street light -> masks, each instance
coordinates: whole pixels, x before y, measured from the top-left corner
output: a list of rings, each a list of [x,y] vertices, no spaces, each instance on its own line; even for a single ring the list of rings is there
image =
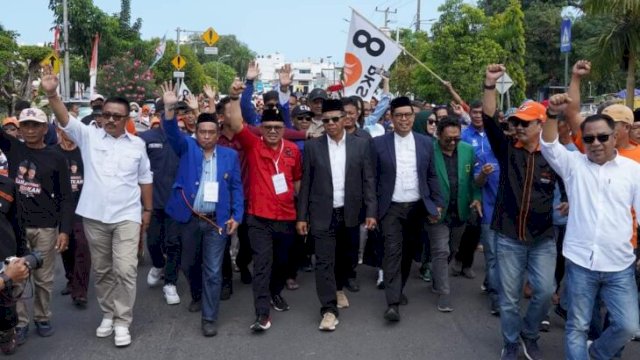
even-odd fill
[[[228,58],[232,55],[228,54],[218,58],[218,60],[216,64],[216,84],[218,87],[218,88],[220,87],[219,80],[219,64],[224,60],[222,59]],[[220,89],[217,90],[220,91]]]

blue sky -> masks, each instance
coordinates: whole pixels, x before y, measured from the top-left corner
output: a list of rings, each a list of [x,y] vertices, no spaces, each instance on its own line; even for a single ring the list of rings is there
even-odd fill
[[[132,19],[143,18],[142,38],[162,37],[166,32],[168,37],[175,39],[177,26],[191,30],[203,31],[211,25],[220,34],[234,34],[260,55],[278,51],[291,61],[299,60],[309,57],[314,59],[330,56],[334,59],[342,59],[345,49],[348,23],[342,19],[349,19],[351,14],[349,6],[353,7],[378,26],[383,24],[385,14],[375,11],[376,6],[380,9],[397,9],[397,14],[390,14],[390,28],[408,27],[413,23],[417,8],[417,0],[278,0],[272,1],[250,0],[173,0],[132,0]],[[48,7],[49,0],[3,1],[0,22],[5,28],[16,31],[20,34],[19,43],[34,44],[52,41],[53,36],[50,30],[54,17]],[[445,0],[422,0],[421,20],[438,18],[437,8]],[[120,0],[94,0],[95,4],[107,13],[119,12]],[[423,22],[422,28],[430,26]]]

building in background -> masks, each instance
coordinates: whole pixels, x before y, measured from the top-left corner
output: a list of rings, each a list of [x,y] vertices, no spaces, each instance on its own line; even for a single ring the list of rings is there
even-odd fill
[[[294,74],[293,78],[292,89],[293,93],[299,93],[306,94],[314,88],[319,87],[325,89],[330,86],[339,83],[342,69],[326,59],[313,60],[309,58],[304,60],[291,62],[292,69]],[[277,53],[274,54],[258,56],[256,60],[259,65],[261,74],[260,79],[255,86],[257,92],[265,92],[274,89],[278,82],[278,75],[277,70],[284,66],[287,62],[284,55]]]

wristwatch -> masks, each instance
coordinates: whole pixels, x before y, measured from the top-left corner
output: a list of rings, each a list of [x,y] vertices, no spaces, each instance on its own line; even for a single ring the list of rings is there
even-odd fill
[[[0,273],[0,278],[3,280],[4,284],[4,288],[9,288],[13,286],[13,281],[9,276],[4,273]]]

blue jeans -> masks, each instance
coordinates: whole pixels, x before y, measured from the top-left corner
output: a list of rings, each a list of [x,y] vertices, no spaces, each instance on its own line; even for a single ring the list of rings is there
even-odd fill
[[[492,302],[498,302],[498,290],[500,282],[498,273],[496,252],[497,242],[497,233],[491,229],[491,224],[481,224],[481,235],[480,240],[483,247],[483,251],[485,260],[485,267],[487,290]]]
[[[604,272],[592,271],[577,265],[566,259],[566,267],[567,291],[569,295],[569,305],[565,336],[565,353],[567,359],[586,359],[590,356],[594,359],[611,359],[631,339],[638,329],[639,320],[638,309],[638,292],[634,276],[634,264],[624,270],[616,272]],[[606,306],[610,323],[598,339],[594,341],[588,355],[587,344],[587,335],[595,302],[598,294]]]
[[[556,257],[556,250],[555,239],[551,237],[530,243],[525,243],[516,239],[509,238],[499,233],[497,237],[497,264],[499,276],[500,318],[504,345],[517,343],[519,336],[536,341],[539,336],[539,324],[547,314],[550,307],[552,295],[554,291],[554,276]],[[529,282],[533,290],[533,294],[524,319],[520,316],[520,307],[519,303],[522,296],[526,271]]]

